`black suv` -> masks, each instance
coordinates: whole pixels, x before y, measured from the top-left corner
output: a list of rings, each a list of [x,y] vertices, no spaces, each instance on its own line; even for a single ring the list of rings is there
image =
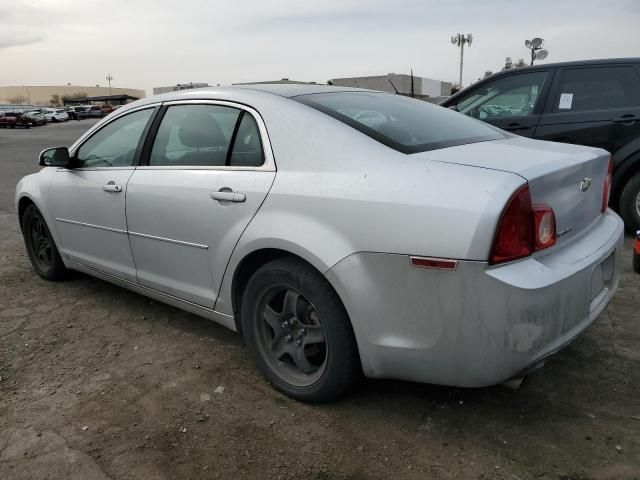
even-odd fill
[[[516,134],[537,139],[593,146],[606,149],[612,154],[613,168],[613,182],[610,205],[620,213],[628,229],[635,231],[640,229],[640,58],[581,61],[541,65],[507,70],[494,74],[446,99],[441,104]]]

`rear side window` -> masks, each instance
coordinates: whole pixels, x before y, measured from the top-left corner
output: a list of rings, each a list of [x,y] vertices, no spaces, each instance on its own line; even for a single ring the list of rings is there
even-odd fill
[[[296,96],[293,99],[316,109],[352,127],[379,142],[400,152],[408,154],[477,142],[505,138],[506,134],[489,125],[445,108],[399,95],[369,92],[339,92]]]
[[[553,106],[553,112],[564,112],[611,109],[640,106],[640,77],[633,66],[615,66],[611,67],[602,67],[567,69],[560,71],[558,88]]]
[[[149,160],[149,166],[210,166],[214,167],[229,166],[256,167],[263,164],[263,151],[257,124],[252,115],[236,108],[217,105],[176,105],[168,108],[158,129]]]

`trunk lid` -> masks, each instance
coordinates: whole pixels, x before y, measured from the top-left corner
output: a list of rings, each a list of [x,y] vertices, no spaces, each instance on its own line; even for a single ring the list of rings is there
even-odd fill
[[[521,136],[507,139],[470,144],[426,152],[420,154],[433,161],[465,165],[514,173],[526,180],[529,184],[533,204],[547,204],[554,210],[556,220],[557,244],[563,243],[587,229],[601,216],[603,186],[608,170],[609,153],[602,149],[527,139]]]

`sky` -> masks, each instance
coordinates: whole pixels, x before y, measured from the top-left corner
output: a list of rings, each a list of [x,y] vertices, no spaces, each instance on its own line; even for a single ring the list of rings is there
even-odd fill
[[[114,87],[141,88],[150,94],[153,87],[191,82],[207,82],[212,85],[285,78],[324,83],[331,78],[413,72],[417,75],[445,81],[458,81],[459,49],[451,43],[451,36],[459,32],[473,34],[473,44],[465,50],[463,84],[467,85],[490,71],[501,69],[507,56],[527,59],[529,54],[523,44],[526,38],[543,37],[550,56],[543,63],[594,58],[640,56],[640,0],[394,0],[324,0],[320,1],[229,0],[0,0],[0,85],[106,85],[105,75],[112,74]]]

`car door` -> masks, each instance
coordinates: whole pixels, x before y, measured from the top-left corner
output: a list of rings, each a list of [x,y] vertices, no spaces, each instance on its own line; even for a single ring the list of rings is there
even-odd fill
[[[161,112],[155,129],[145,147],[141,166],[134,172],[129,182],[127,194],[127,215],[131,246],[140,284],[204,307],[213,308],[228,260],[240,236],[266,197],[275,176],[275,167],[265,128],[257,112],[247,107],[225,102],[202,102],[184,101],[167,103]]]
[[[548,87],[551,74],[549,70],[538,70],[527,72],[515,72],[484,83],[460,98],[457,104],[457,111],[484,121],[500,128],[522,136],[533,137],[539,120],[544,98]]]
[[[610,151],[613,155],[615,165],[617,153],[632,141],[640,138],[640,73],[637,66],[630,64],[610,64],[559,68],[535,136],[540,139],[599,147]]]
[[[55,219],[55,227],[61,242],[60,248],[63,256],[70,260],[132,281],[136,279],[132,255],[127,233],[125,209],[125,198],[129,179],[134,171],[136,159],[142,148],[142,138],[154,111],[154,107],[147,107],[121,116],[106,124],[85,140],[72,153],[72,168],[60,168],[53,174],[49,190],[49,204]]]

